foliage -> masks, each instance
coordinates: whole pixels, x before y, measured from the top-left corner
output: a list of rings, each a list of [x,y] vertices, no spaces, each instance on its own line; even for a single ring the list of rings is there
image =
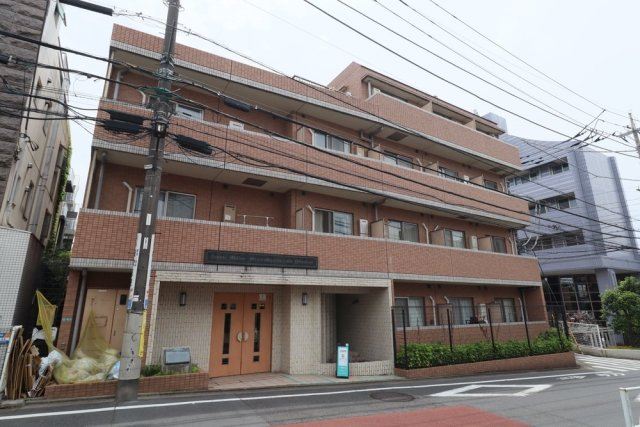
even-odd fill
[[[440,343],[414,343],[406,346],[406,369],[413,369],[464,363],[469,363],[500,359],[520,357],[531,355],[549,354],[567,351],[571,348],[571,341],[561,333],[559,337],[557,329],[550,329],[542,334],[531,343],[531,349],[526,341],[516,341],[496,342],[494,347],[491,342],[485,341],[455,346],[451,349],[448,345]],[[404,366],[405,350],[403,346],[397,354],[397,360]]]
[[[161,365],[157,364],[150,364],[143,366],[141,369],[141,376],[146,377],[161,375],[162,371],[162,369]]]
[[[161,364],[150,364],[142,367],[141,370],[141,376],[146,377],[157,376],[172,375],[177,374],[180,372],[170,371],[163,371]],[[201,371],[197,364],[192,364],[190,367],[189,373],[197,373]]]
[[[637,337],[640,336],[640,279],[630,276],[621,281],[616,288],[606,290],[601,296],[602,306],[602,316],[603,320],[608,320],[616,333],[623,333],[630,344],[634,345],[639,343]]]

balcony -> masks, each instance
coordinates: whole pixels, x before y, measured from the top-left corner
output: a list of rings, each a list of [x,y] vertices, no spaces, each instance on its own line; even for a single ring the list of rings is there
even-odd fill
[[[370,203],[385,204],[403,209],[433,214],[441,214],[477,222],[497,224],[507,228],[518,228],[529,223],[527,203],[512,196],[469,183],[443,178],[427,168],[420,170],[389,164],[377,159],[316,149],[308,145],[249,131],[236,129],[210,122],[198,122],[195,130],[195,122],[175,116],[172,127],[186,136],[203,140],[215,148],[213,154],[208,156],[186,154],[177,144],[167,143],[166,158],[172,161],[165,166],[165,172],[183,176],[202,177],[216,173],[218,181],[231,184],[241,183],[248,177],[253,176],[265,181],[261,189],[280,193],[295,189]],[[133,140],[130,135],[121,136],[96,127],[94,147],[109,152],[109,161],[141,168],[144,162],[148,143],[147,138]],[[116,108],[134,114],[142,114],[144,110],[103,100],[100,108],[111,109]]]
[[[224,251],[253,252],[270,254],[318,256],[319,270],[383,274],[387,277],[400,278],[405,281],[420,280],[421,275],[432,280],[454,280],[461,283],[514,284],[530,285],[539,282],[538,264],[534,258],[374,238],[328,234],[279,228],[196,220],[187,220],[160,218],[157,223],[154,262],[197,264],[203,264],[204,252],[212,249]],[[72,265],[81,259],[87,262],[87,267],[105,265],[110,261],[132,261],[138,220],[137,215],[118,212],[91,210],[83,210],[79,216],[72,256]]]

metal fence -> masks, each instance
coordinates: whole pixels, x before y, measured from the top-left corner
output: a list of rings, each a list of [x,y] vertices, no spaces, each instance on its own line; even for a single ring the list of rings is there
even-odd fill
[[[568,327],[572,338],[577,345],[596,348],[600,349],[604,349],[616,343],[614,332],[610,328],[602,327],[597,324],[586,323],[568,322]]]
[[[415,343],[446,344],[453,350],[454,346],[479,342],[491,342],[495,349],[496,343],[515,340],[526,341],[531,351],[533,342],[540,334],[551,330],[560,337],[567,336],[568,326],[562,313],[554,310],[548,311],[546,306],[511,307],[498,304],[482,304],[478,306],[447,304],[427,306],[393,306],[392,313],[395,363],[396,367],[403,367],[403,358],[398,356],[407,345]]]

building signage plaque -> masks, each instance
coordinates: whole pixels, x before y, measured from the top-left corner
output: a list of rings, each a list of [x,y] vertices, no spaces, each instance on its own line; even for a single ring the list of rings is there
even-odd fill
[[[243,266],[252,266],[281,268],[318,269],[318,258],[311,256],[300,256],[273,254],[209,250],[205,250],[204,257],[204,264],[236,265]]]

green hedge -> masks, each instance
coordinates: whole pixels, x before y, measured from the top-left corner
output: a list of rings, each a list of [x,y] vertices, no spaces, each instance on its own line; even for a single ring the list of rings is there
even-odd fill
[[[396,357],[398,366],[408,369],[424,368],[428,367],[502,359],[563,352],[571,350],[571,343],[562,333],[559,339],[557,330],[552,329],[543,333],[537,338],[531,342],[531,350],[526,341],[516,341],[496,342],[494,347],[491,342],[486,341],[455,346],[451,349],[449,345],[438,343],[414,343],[406,346],[406,354],[404,346],[400,349]]]

